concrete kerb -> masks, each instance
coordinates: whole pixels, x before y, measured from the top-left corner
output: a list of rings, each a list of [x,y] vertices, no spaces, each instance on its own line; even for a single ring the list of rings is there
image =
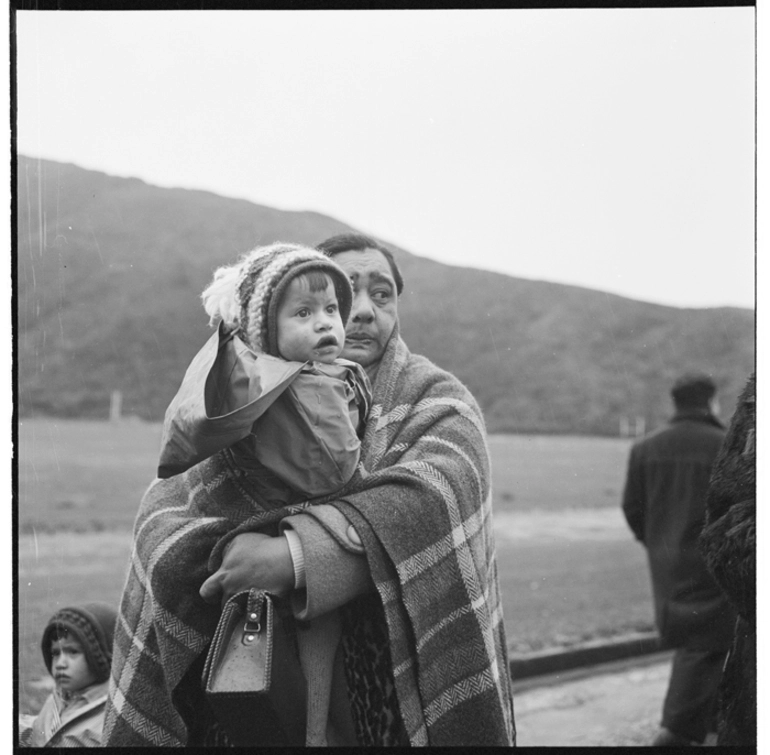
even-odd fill
[[[581,645],[559,650],[549,650],[518,657],[512,657],[510,661],[510,673],[515,687],[520,687],[519,682],[524,682],[524,686],[533,686],[535,677],[543,677],[613,662],[664,654],[658,634],[653,632],[631,634],[612,639],[591,641]]]

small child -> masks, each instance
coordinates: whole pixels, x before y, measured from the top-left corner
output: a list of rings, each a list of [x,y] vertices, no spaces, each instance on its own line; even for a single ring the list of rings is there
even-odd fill
[[[98,602],[63,608],[56,612],[49,621],[42,636],[41,647],[46,667],[55,680],[55,688],[45,702],[39,714],[30,722],[20,724],[19,747],[100,747],[112,654],[112,645],[117,613],[112,606]]]
[[[290,505],[338,491],[354,475],[359,459],[361,438],[372,393],[363,367],[338,357],[344,346],[345,324],[352,306],[352,288],[344,271],[323,253],[298,245],[278,243],[251,251],[235,265],[218,269],[202,297],[211,325],[219,323],[218,331],[196,356],[166,414],[159,467],[160,478],[174,475],[226,448],[234,464],[246,472],[253,494],[266,509]],[[339,614],[335,610],[306,624],[297,635],[301,662],[308,682],[307,745],[325,745],[330,690],[315,671],[318,666],[330,667],[339,642],[341,627]],[[300,538],[291,528],[283,528],[295,570],[295,590],[305,587],[304,560]]]
[[[338,357],[344,345],[345,325],[353,301],[349,279],[338,265],[317,250],[297,245],[278,243],[254,249],[233,266],[220,268],[201,296],[212,325],[219,323],[218,330],[194,358],[165,416],[158,475],[163,478],[178,474],[227,447],[237,465],[245,469],[261,503],[267,508],[289,505],[338,491],[352,477],[359,462],[360,440],[372,394],[362,366]]]

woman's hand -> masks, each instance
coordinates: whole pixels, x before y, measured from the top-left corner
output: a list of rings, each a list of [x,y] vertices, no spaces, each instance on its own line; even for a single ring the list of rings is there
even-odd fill
[[[277,595],[287,594],[294,586],[294,568],[287,540],[284,536],[273,537],[260,533],[247,532],[237,535],[227,548],[220,568],[205,581],[198,592],[207,603],[224,602],[236,593],[253,587],[265,590]]]

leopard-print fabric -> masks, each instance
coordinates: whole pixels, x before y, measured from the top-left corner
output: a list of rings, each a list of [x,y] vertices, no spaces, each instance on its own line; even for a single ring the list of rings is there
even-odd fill
[[[343,637],[344,665],[352,714],[359,744],[366,746],[410,746],[398,706],[384,612],[377,596],[373,594],[352,602],[343,609]]]

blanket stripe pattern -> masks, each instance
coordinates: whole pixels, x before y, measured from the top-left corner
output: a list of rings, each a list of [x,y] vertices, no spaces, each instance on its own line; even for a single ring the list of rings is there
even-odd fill
[[[411,745],[514,745],[515,731],[504,625],[492,533],[489,459],[483,417],[469,391],[455,378],[409,350],[395,332],[380,363],[358,471],[342,491],[311,503],[330,502],[341,510],[359,531],[384,612],[400,713]],[[251,494],[248,479],[225,450],[175,478],[154,481],[143,498],[135,525],[133,550],[120,608],[103,739],[107,746],[183,746],[188,738],[184,723],[173,703],[173,690],[212,638],[220,610],[201,601],[197,589],[219,563],[224,546],[239,532],[255,530],[274,532],[279,521],[312,503],[265,511]]]

